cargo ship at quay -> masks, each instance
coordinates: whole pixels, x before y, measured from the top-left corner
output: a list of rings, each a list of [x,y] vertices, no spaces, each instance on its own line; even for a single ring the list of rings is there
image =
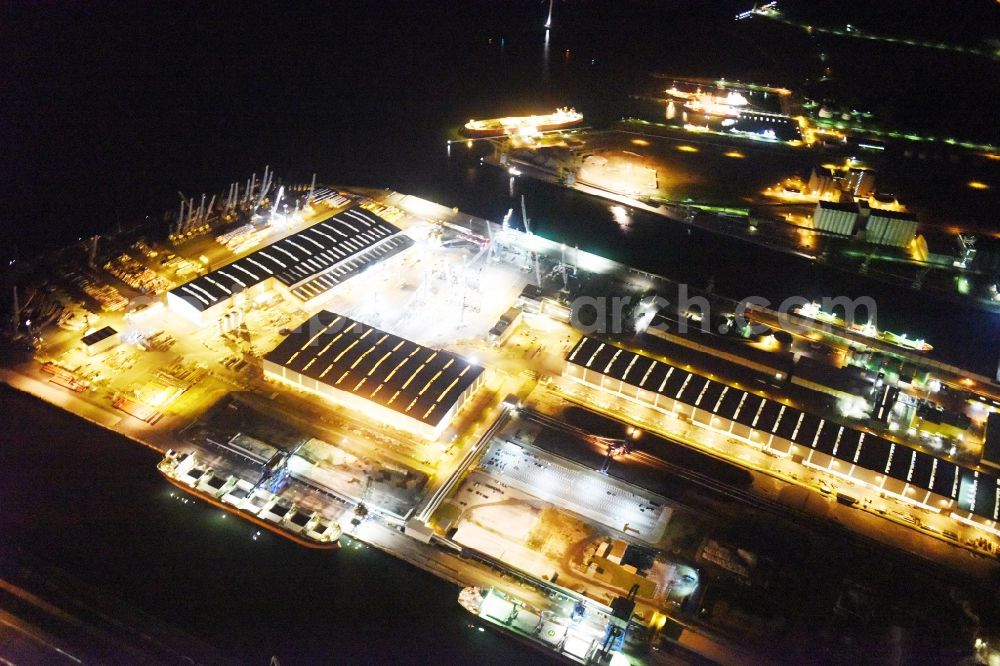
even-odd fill
[[[483,138],[513,135],[532,135],[537,133],[567,129],[581,125],[585,119],[581,113],[572,108],[563,107],[550,114],[515,117],[508,117],[480,120],[471,120],[465,124],[461,131],[463,135],[474,138]]]
[[[458,603],[485,626],[542,654],[558,663],[571,664],[608,663],[609,655],[618,655],[619,659],[634,602],[626,598],[616,599],[612,607],[589,607],[580,603],[559,603],[547,600],[543,608],[537,608],[516,597],[494,588],[465,587],[459,594]]]
[[[809,303],[796,309],[795,312],[799,315],[825,324],[859,333],[869,338],[874,338],[906,350],[928,353],[933,351],[933,346],[922,339],[909,337],[905,334],[899,334],[888,331],[879,330],[871,323],[863,325],[856,323],[847,323],[841,318],[833,314],[822,311],[818,303]]]
[[[179,489],[211,505],[226,511],[302,546],[319,549],[338,549],[341,532],[339,524],[317,512],[306,509],[288,501],[259,484],[253,484],[242,478],[212,469],[193,452],[179,453],[169,449],[157,468],[166,480]]]

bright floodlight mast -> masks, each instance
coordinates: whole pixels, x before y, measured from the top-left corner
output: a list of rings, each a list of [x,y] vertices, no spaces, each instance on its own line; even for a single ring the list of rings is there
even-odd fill
[[[274,203],[272,204],[270,217],[273,223],[276,213],[278,215],[279,205],[284,195],[284,186],[281,186],[278,190],[275,199]]]
[[[552,17],[554,0],[549,0],[549,5],[547,18],[544,27],[547,29],[551,28],[552,24]]]

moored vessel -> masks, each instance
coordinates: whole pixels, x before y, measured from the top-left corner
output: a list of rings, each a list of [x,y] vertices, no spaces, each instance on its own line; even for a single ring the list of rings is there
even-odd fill
[[[926,353],[933,350],[933,346],[922,339],[916,338],[910,338],[905,334],[898,334],[888,331],[880,331],[870,322],[863,325],[856,323],[847,323],[840,317],[823,311],[818,303],[812,302],[794,309],[795,313],[803,317],[856,332],[867,337],[874,338],[905,349]]]
[[[236,476],[213,470],[193,453],[168,450],[164,458],[157,466],[162,475],[174,486],[216,507],[234,514],[260,527],[307,547],[321,549],[334,549],[339,547],[339,538],[342,532],[339,524],[317,512],[309,510]]]
[[[509,135],[516,135],[529,136],[543,132],[559,130],[580,125],[583,121],[583,115],[579,112],[572,108],[563,107],[550,114],[499,118],[483,120],[471,120],[463,126],[462,133],[467,136],[474,137],[495,137]]]

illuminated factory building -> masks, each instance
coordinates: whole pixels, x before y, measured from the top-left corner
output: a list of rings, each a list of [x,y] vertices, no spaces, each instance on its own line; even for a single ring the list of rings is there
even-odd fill
[[[887,210],[872,209],[868,216],[866,226],[866,239],[869,243],[899,247],[906,247],[915,237],[918,225],[917,220],[912,214]]]
[[[264,357],[263,365],[265,376],[325,397],[345,407],[368,415],[393,427],[414,433],[429,440],[437,439],[456,414],[483,383],[483,369],[453,354],[429,348],[331,312],[321,311],[289,336],[276,348]]]
[[[813,216],[813,225],[815,229],[831,234],[853,238],[859,231],[864,231],[864,240],[870,244],[906,247],[916,236],[918,222],[914,215],[908,213],[872,208],[863,200],[857,203],[820,200],[817,204]]]
[[[860,221],[860,213],[859,206],[852,202],[837,202],[821,200],[817,203],[813,218],[813,226],[818,230],[833,234],[844,236],[853,236],[858,229]]]
[[[777,455],[852,481],[879,488],[881,492],[911,504],[949,513],[956,520],[995,531],[1000,514],[1000,479],[992,476],[766,398],[585,335],[567,356],[564,375],[578,382],[622,396],[662,412],[689,417],[691,423],[716,430]]]
[[[264,296],[276,289],[285,295],[294,297],[306,311],[314,311],[330,289],[362,271],[368,266],[407,248],[412,243],[398,228],[369,211],[356,207],[344,211],[270,244],[221,268],[214,270],[168,292],[167,305],[174,312],[200,326],[211,324],[223,318],[228,309]]]

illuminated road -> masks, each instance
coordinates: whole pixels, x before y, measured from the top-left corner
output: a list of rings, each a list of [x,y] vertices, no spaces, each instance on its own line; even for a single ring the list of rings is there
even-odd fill
[[[11,666],[22,664],[84,664],[83,658],[60,646],[59,640],[47,635],[37,628],[20,620],[16,617],[0,610],[0,664]]]
[[[796,22],[786,18],[778,10],[769,11],[755,8],[748,14],[765,18],[791,26],[799,28],[810,34],[819,33],[868,41],[878,41],[898,45],[902,45],[977,56],[995,60],[1000,59],[1000,55],[995,52],[941,42],[921,41],[907,38],[882,35],[866,32],[848,24],[842,28],[820,26]],[[741,14],[739,18],[750,18]]]
[[[428,498],[416,514],[416,518],[422,522],[429,520],[440,504],[454,489],[456,484],[463,476],[471,464],[478,459],[487,445],[496,433],[504,426],[509,416],[509,407],[505,404],[501,409],[500,415],[473,446],[469,448],[466,454],[447,475],[440,475],[441,481],[437,487],[429,490]]]

